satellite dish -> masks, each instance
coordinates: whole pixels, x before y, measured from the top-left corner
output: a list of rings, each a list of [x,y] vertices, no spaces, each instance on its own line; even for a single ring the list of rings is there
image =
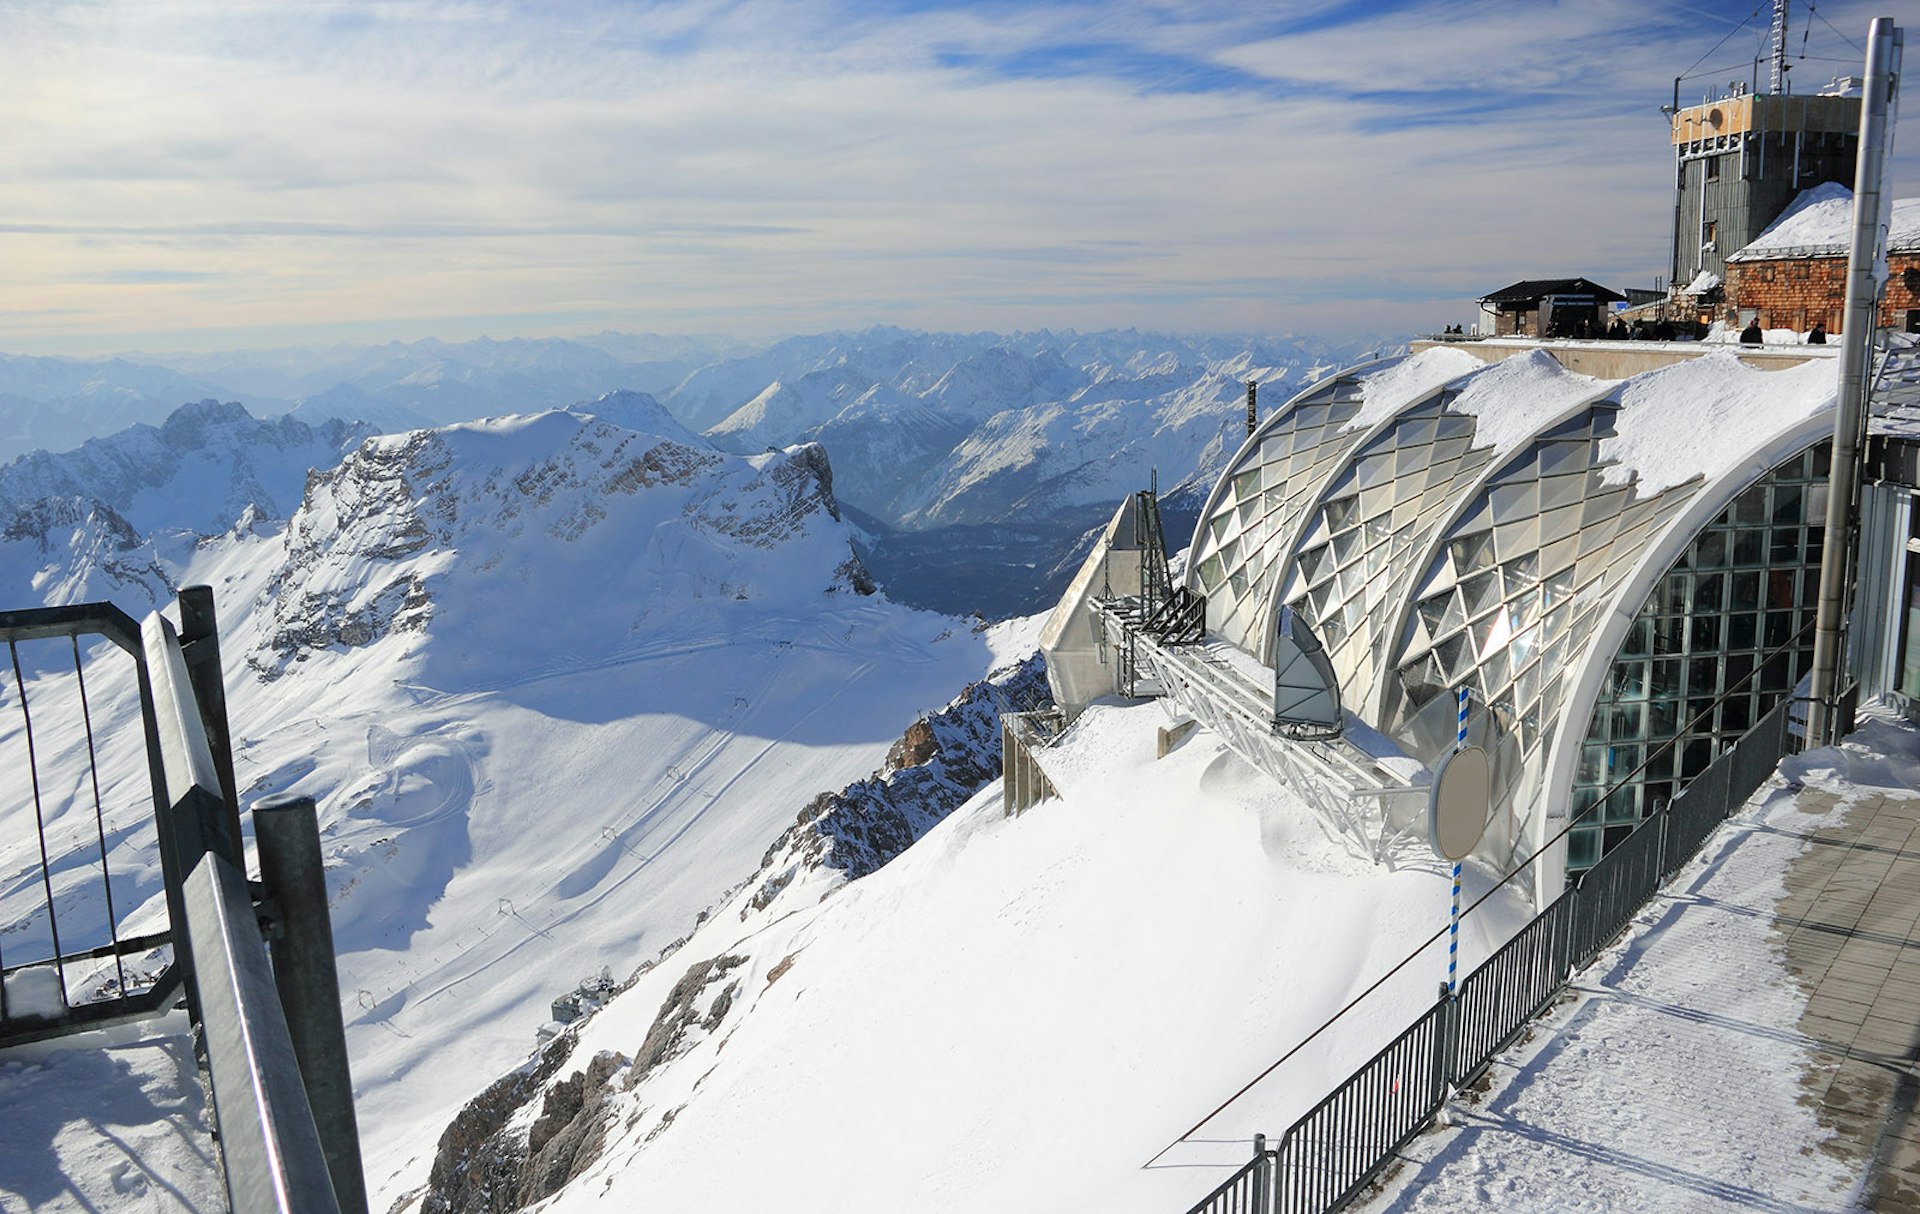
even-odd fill
[[[1486,751],[1479,746],[1466,746],[1452,752],[1442,761],[1431,786],[1428,824],[1429,842],[1435,852],[1445,860],[1457,862],[1465,859],[1481,841],[1491,810],[1491,781],[1490,764]]]
[[[1283,606],[1279,613],[1274,650],[1275,686],[1273,722],[1276,731],[1291,737],[1306,739],[1325,739],[1339,736],[1344,725],[1337,680],[1326,652],[1308,625],[1291,606]]]

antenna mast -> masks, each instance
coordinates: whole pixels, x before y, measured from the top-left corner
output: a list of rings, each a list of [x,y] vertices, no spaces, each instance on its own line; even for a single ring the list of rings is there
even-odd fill
[[[1771,32],[1772,44],[1769,93],[1778,96],[1784,92],[1785,84],[1787,45],[1787,28],[1789,0],[1775,0]]]

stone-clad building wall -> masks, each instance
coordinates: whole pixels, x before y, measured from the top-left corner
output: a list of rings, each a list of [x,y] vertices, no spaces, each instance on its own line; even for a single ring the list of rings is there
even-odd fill
[[[1830,333],[1839,333],[1844,308],[1846,260],[1843,256],[1742,260],[1728,264],[1726,320],[1738,324],[1746,309],[1756,310],[1761,328],[1788,328],[1804,332],[1817,320],[1824,322]],[[1883,295],[1879,325],[1899,330],[1911,330],[1920,324],[1920,292],[1916,292],[1914,279],[1920,276],[1920,254],[1909,251],[1890,255],[1890,277]]]

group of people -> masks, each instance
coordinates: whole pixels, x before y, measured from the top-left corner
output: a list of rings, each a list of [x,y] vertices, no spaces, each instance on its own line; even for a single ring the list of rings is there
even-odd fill
[[[1668,341],[1701,336],[1697,327],[1690,324],[1677,325],[1664,317],[1654,321],[1636,320],[1631,327],[1621,317],[1613,317],[1610,322],[1580,313],[1563,321],[1557,317],[1549,326],[1545,336],[1597,340],[1653,340]]]
[[[1765,341],[1764,333],[1755,317],[1740,333],[1739,342],[1744,345],[1763,345]],[[1827,345],[1828,334],[1822,322],[1816,321],[1805,337],[1806,345]]]
[[[1630,326],[1617,315],[1608,324],[1582,314],[1561,323],[1558,318],[1550,324],[1546,337],[1647,341],[1697,340],[1705,336],[1704,326],[1692,321],[1677,323],[1664,317],[1653,320],[1638,319]],[[1739,340],[1742,345],[1762,345],[1766,340],[1756,318],[1740,332]],[[1811,345],[1827,345],[1828,334],[1823,322],[1816,321],[1806,335],[1805,343]],[[1442,336],[1465,336],[1464,327],[1458,323],[1443,326]]]
[[[1694,340],[1700,336],[1697,325],[1690,323],[1678,325],[1673,321],[1664,317],[1649,321],[1643,318],[1635,321],[1630,328],[1622,318],[1615,317],[1607,329],[1606,335],[1609,339],[1620,340],[1653,341]]]

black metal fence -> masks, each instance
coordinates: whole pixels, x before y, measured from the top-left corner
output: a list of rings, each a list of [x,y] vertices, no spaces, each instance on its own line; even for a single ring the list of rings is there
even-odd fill
[[[132,791],[101,783],[93,696],[103,687],[124,687],[130,672],[146,718],[152,714],[152,695],[139,624],[111,604],[0,613],[0,637],[6,642],[11,682],[0,688],[0,702],[17,728],[7,747],[6,765],[32,799],[32,834],[22,858],[32,879],[15,883],[15,897],[0,922],[0,1045],[12,1045],[153,1014],[179,995],[180,972],[172,960],[171,916],[130,929],[132,882],[112,870],[110,839],[125,821],[159,813],[163,802],[156,754],[150,758],[149,783]],[[85,765],[80,779],[60,759],[64,750]]]
[[[1271,1209],[1273,1177],[1278,1153],[1267,1147],[1263,1136],[1256,1136],[1254,1157],[1238,1171],[1223,1182],[1195,1209],[1215,1214],[1263,1214]]]
[[[1343,1208],[1385,1169],[1404,1144],[1431,1124],[1454,1090],[1475,1080],[1581,970],[1618,937],[1659,888],[1695,855],[1711,833],[1761,785],[1791,747],[1788,720],[1793,701],[1784,699],[1670,803],[1661,807],[1474,971],[1396,1038],[1289,1128],[1272,1151],[1260,1139],[1252,1162],[1191,1210],[1189,1214],[1324,1214]],[[1270,1165],[1271,1180],[1254,1185]]]
[[[195,586],[179,594],[180,629],[156,612],[139,625],[110,603],[0,613],[12,669],[11,696],[21,724],[15,747],[26,761],[8,771],[31,796],[42,904],[0,925],[0,936],[15,935],[12,960],[0,958],[0,1047],[160,1013],[184,1000],[204,1048],[223,1172],[232,1210],[364,1214],[366,1206],[313,802],[310,798],[280,799],[253,807],[263,881],[247,881],[211,590]],[[148,780],[134,793],[115,785],[121,828],[152,813],[161,867],[165,922],[162,930],[125,934],[110,864],[108,793],[104,795],[82,637],[104,637],[125,656],[99,651],[90,661],[130,660],[132,675],[112,670],[123,693],[138,688],[138,729]],[[74,689],[67,693],[58,664],[22,662],[21,647],[64,639],[72,656]],[[58,738],[34,703],[67,703],[69,736]]]

